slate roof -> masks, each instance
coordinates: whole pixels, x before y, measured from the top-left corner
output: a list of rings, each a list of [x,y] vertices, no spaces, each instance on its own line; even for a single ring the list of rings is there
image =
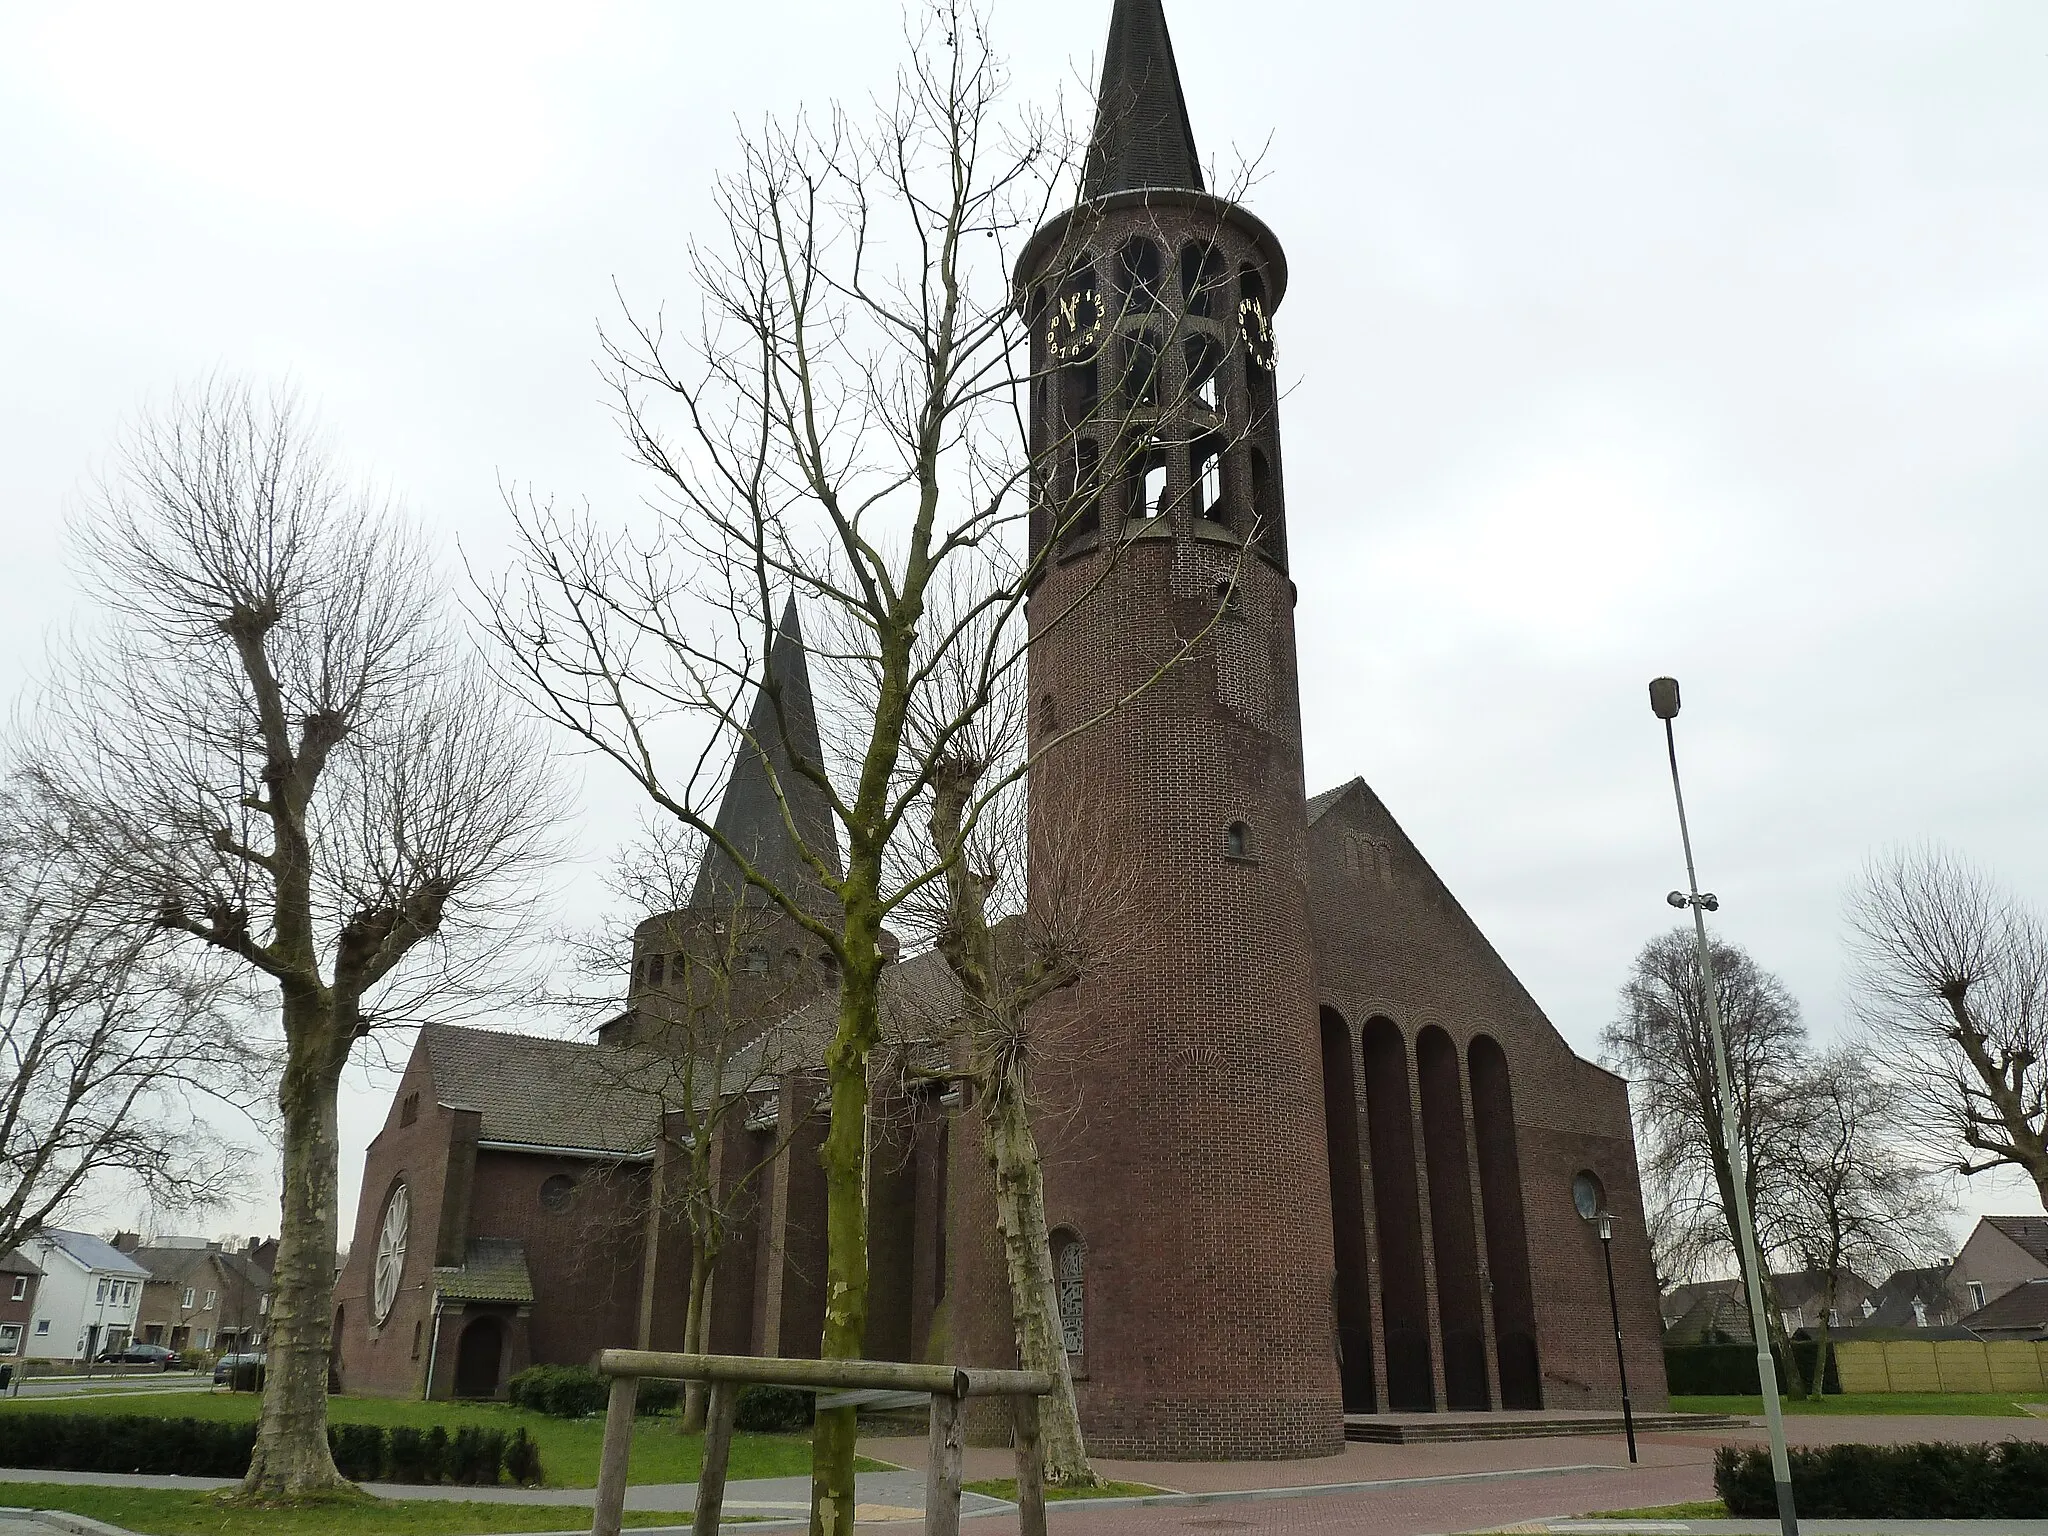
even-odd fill
[[[1961,1319],[1961,1326],[1977,1333],[1989,1331],[2034,1333],[2048,1336],[2048,1278],[2038,1278],[2026,1281]]]
[[[1985,1216],[1981,1220],[2008,1238],[2039,1262],[2048,1265],[2048,1216]]]
[[[807,911],[831,904],[789,833],[792,821],[805,846],[821,855],[835,876],[843,872],[835,822],[824,790],[792,769],[792,754],[812,764],[822,764],[823,755],[807,658],[794,600],[787,604],[750,709],[747,740],[742,742],[714,822],[717,832],[742,853],[758,874],[796,898]],[[691,907],[729,907],[736,900],[763,905],[768,898],[742,879],[738,866],[714,843],[706,851],[689,899]]]
[[[152,1283],[189,1283],[215,1267],[212,1261],[218,1261],[218,1268],[259,1291],[269,1289],[271,1276],[241,1254],[218,1248],[146,1246],[136,1248],[130,1256],[148,1272]]]
[[[35,1237],[47,1240],[85,1267],[94,1271],[136,1275],[146,1278],[148,1271],[106,1241],[91,1234],[47,1228],[34,1233]]]
[[[680,1105],[673,1081],[673,1065],[649,1053],[575,1041],[432,1023],[422,1028],[418,1047],[429,1059],[439,1102],[479,1111],[481,1139],[580,1149],[605,1155],[632,1156],[652,1149],[660,1111]]]
[[[456,1268],[435,1268],[435,1285],[443,1298],[455,1301],[531,1304],[535,1299],[523,1243],[504,1239],[472,1239],[467,1245],[463,1264]]]
[[[1204,189],[1199,160],[1160,0],[1116,0],[1110,21],[1097,104],[1097,116],[1083,174],[1082,197],[1087,201],[1138,188]]]

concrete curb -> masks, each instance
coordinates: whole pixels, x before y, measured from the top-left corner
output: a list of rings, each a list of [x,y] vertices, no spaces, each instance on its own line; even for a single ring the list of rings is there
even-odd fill
[[[11,1507],[0,1507],[0,1518],[17,1517],[55,1529],[73,1533],[77,1536],[137,1536],[125,1528],[119,1527],[84,1516],[65,1511],[39,1510]]]

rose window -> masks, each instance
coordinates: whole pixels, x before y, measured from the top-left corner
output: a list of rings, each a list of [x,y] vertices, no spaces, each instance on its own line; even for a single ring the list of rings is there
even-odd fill
[[[372,1306],[375,1320],[381,1324],[389,1314],[400,1287],[404,1264],[410,1211],[410,1199],[407,1187],[400,1183],[393,1191],[387,1202],[378,1237],[372,1291]]]

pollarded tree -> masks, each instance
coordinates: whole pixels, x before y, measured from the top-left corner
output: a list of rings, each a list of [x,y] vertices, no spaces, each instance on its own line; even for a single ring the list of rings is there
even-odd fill
[[[891,848],[917,823],[958,738],[1025,658],[1024,602],[1052,551],[1157,449],[1144,423],[1169,416],[1200,386],[1165,364],[1187,341],[1164,326],[1092,403],[1087,440],[1110,445],[1090,458],[1076,429],[1033,443],[1026,428],[1031,390],[1057,384],[1058,363],[1036,378],[1010,272],[1023,240],[1075,193],[1082,155],[1059,125],[1004,108],[1006,72],[973,8],[953,2],[930,12],[890,97],[866,124],[846,115],[763,128],[714,191],[723,231],[690,253],[697,314],[680,342],[653,318],[606,342],[618,413],[635,456],[657,477],[654,528],[630,537],[540,504],[515,509],[524,544],[521,570],[486,596],[501,667],[547,715],[625,771],[652,803],[715,847],[741,880],[832,954],[839,977],[836,1029],[825,1059],[831,1119],[822,1154],[828,1198],[823,1357],[858,1357],[868,1324],[867,1170],[870,1059],[879,1041],[884,926],[896,906],[945,870],[892,875]],[[756,730],[747,706],[758,680],[781,740],[796,744],[794,682],[776,655],[786,607],[829,649],[820,659],[863,677],[859,707],[821,698],[822,746],[779,751]],[[713,811],[728,759],[759,755],[797,861],[772,870],[719,829]],[[814,1454],[813,1533],[840,1536],[853,1527],[854,1410],[820,1413]],[[971,680],[943,724],[913,736],[910,722],[939,669]],[[1093,295],[1075,322],[1090,346],[1114,331],[1118,316]],[[1001,775],[976,787],[963,822],[1006,786]],[[953,583],[973,601],[935,612],[933,595]],[[1040,638],[1061,625],[1051,613],[1034,624]],[[1035,750],[1090,726],[1080,719]]]
[[[1880,1038],[1921,1151],[1931,1160],[1966,1176],[2003,1166],[2017,1167],[2030,1177],[2048,1210],[2048,931],[2039,917],[1980,870],[1941,848],[1894,852],[1870,863],[1850,900],[1859,1010],[1874,1038]]]
[[[1736,1106],[1739,1146],[1731,1146],[1725,1134],[1695,937],[1689,928],[1676,928],[1644,944],[1621,991],[1621,1011],[1602,1034],[1603,1059],[1629,1078],[1646,1198],[1660,1209],[1652,1221],[1664,1244],[1659,1261],[1682,1275],[1710,1259],[1731,1258],[1743,1269],[1735,1221],[1735,1152],[1740,1152],[1747,1195],[1765,1255],[1774,1247],[1765,1192],[1784,1188],[1794,1159],[1808,1046],[1797,1004],[1782,983],[1737,946],[1714,942],[1712,960]],[[1765,1262],[1762,1280],[1770,1335],[1780,1352],[1791,1396],[1804,1395]]]
[[[119,920],[115,873],[78,856],[60,810],[45,803],[30,782],[0,791],[0,1084],[0,1253],[41,1227],[59,1223],[90,1188],[106,1194],[108,1180],[130,1185],[160,1209],[202,1210],[233,1194],[244,1172],[245,1151],[218,1133],[206,1112],[247,1100],[256,1051],[240,1033],[234,999],[217,968],[174,964],[164,935]]]
[[[337,1227],[337,1086],[354,1048],[377,1027],[413,1021],[484,981],[500,921],[521,904],[560,808],[551,768],[531,730],[465,657],[417,532],[381,500],[351,483],[331,461],[289,397],[215,379],[135,427],[76,532],[81,566],[104,622],[65,659],[41,703],[31,769],[85,855],[108,874],[106,910],[138,933],[154,928],[237,963],[259,992],[282,1040],[274,1088],[282,1167],[281,1219],[259,1435],[242,1491],[253,1499],[285,1498],[341,1485],[326,1440],[326,1401]]]

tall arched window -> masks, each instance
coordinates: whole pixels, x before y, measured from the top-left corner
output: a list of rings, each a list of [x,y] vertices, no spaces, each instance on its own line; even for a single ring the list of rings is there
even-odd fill
[[[1055,1289],[1064,1348],[1069,1355],[1081,1355],[1084,1345],[1084,1288],[1085,1254],[1078,1236],[1070,1231],[1061,1230],[1053,1235],[1052,1243]]]
[[[1144,237],[1133,237],[1120,248],[1118,256],[1127,313],[1148,312],[1159,307],[1164,273],[1164,261],[1158,245]]]

